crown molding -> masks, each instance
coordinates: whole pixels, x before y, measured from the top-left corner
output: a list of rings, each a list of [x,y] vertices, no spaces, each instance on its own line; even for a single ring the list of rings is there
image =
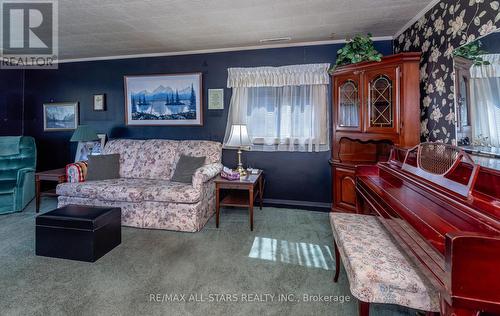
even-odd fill
[[[410,27],[435,6],[436,5],[441,1],[439,0],[433,0],[425,7],[415,16],[409,21],[398,31],[393,35],[394,40],[395,39]]]
[[[185,55],[204,54],[226,52],[253,50],[294,47],[307,46],[313,46],[333,44],[340,44],[348,42],[344,39],[343,39],[341,40],[330,40],[306,42],[300,42],[286,43],[262,45],[249,46],[233,47],[213,49],[196,50],[172,52],[152,53],[140,54],[94,57],[85,58],[65,59],[58,60],[57,63],[65,63],[82,62],[93,61],[110,60],[125,59],[142,58],[157,57],[174,56]],[[380,41],[393,40],[393,36],[383,36],[379,37],[372,37],[372,41]]]

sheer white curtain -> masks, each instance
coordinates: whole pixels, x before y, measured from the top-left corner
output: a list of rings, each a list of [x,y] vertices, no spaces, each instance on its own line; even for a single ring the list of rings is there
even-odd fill
[[[328,109],[327,104],[327,89],[329,82],[328,69],[330,64],[311,64],[280,67],[234,68],[228,69],[228,87],[232,88],[232,97],[229,112],[225,141],[227,141],[232,124],[247,124],[253,150],[272,151],[325,151],[329,149]]]
[[[471,100],[473,100],[471,107],[472,133],[473,139],[487,137],[491,146],[500,147],[500,54],[482,55],[484,60],[488,60],[491,65],[471,66]]]

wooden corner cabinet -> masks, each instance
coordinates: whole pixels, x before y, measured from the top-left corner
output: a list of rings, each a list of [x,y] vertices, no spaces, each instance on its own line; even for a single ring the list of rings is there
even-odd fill
[[[414,146],[420,143],[420,110],[419,71],[420,53],[402,53],[382,58],[382,62],[366,62],[344,66],[337,68],[332,76],[333,99],[332,156],[330,162],[332,170],[332,185],[333,195],[332,211],[351,212],[356,212],[355,175],[355,165],[370,165],[382,160],[387,160],[392,146],[407,147]]]

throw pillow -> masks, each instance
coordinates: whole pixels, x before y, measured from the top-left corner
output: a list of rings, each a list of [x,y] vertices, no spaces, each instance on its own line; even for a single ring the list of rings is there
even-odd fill
[[[181,154],[172,178],[172,181],[176,182],[187,183],[192,183],[192,177],[196,170],[204,165],[206,157],[205,156],[201,157],[196,157],[188,156]]]
[[[88,160],[87,181],[103,180],[110,179],[115,179],[120,177],[119,175],[120,165],[119,161],[120,155],[118,154],[110,154],[108,155],[90,155]]]

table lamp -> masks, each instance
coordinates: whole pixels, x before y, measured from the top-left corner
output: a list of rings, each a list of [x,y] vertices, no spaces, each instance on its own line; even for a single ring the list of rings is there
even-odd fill
[[[99,140],[99,138],[95,130],[91,127],[87,125],[79,125],[73,134],[70,140],[72,142],[78,142],[78,146],[77,151],[75,157],[75,162],[80,161],[84,161],[88,160],[88,155],[92,152],[92,148],[94,144],[94,141]]]
[[[247,148],[252,144],[248,135],[247,126],[243,124],[233,124],[231,127],[230,135],[225,145],[226,148],[238,148],[238,161],[236,170],[242,176],[246,175],[246,171],[242,164],[241,159],[242,150]]]

